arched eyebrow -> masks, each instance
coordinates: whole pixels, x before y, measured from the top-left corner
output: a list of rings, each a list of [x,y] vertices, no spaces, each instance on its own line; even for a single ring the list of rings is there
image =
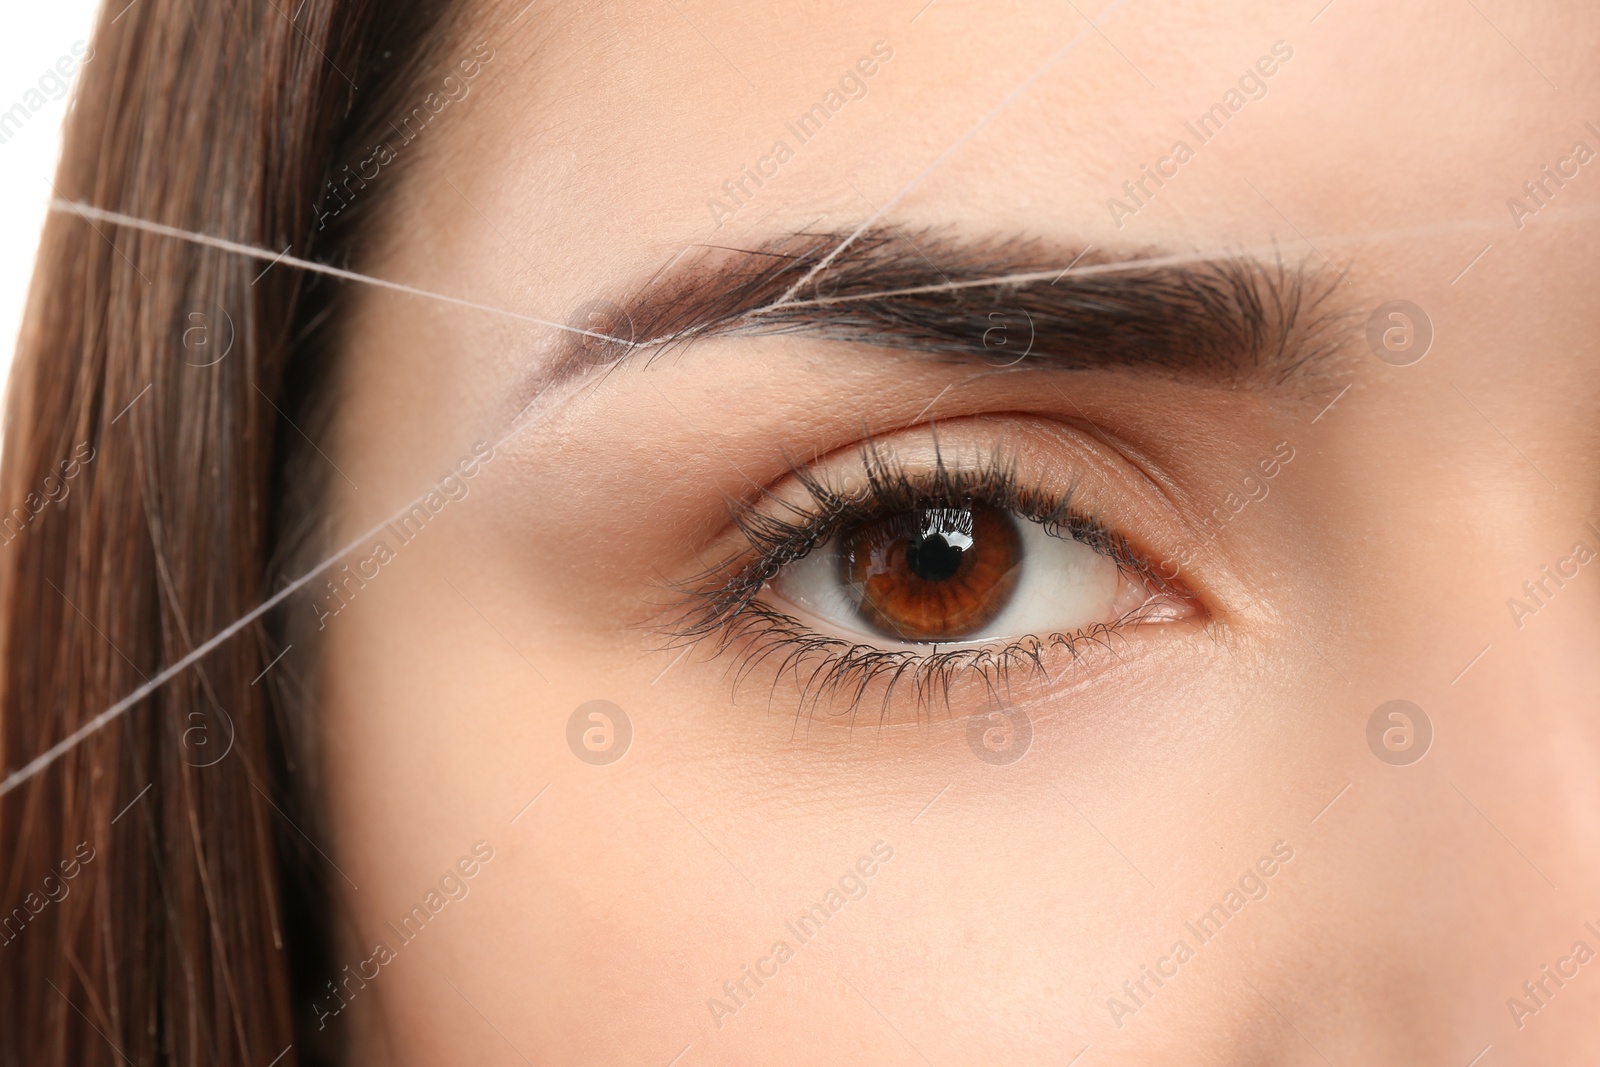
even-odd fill
[[[891,230],[867,231],[790,296],[790,290],[841,244],[840,233],[799,233],[746,248],[703,248],[698,255],[683,257],[629,295],[592,301],[578,326],[614,340],[570,334],[555,377],[659,354],[714,336],[803,334],[838,343],[923,353],[945,360],[1003,364],[1019,358],[1030,366],[1064,371],[1121,369],[1227,386],[1273,387],[1312,374],[1335,355],[1346,336],[1351,312],[1333,299],[1342,275],[1308,265],[1292,267],[1247,256],[1107,255],[1032,241],[948,237]]]

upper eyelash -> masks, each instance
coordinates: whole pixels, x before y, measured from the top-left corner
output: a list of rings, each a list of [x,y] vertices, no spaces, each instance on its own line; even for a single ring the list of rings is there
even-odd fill
[[[684,599],[666,634],[676,644],[695,644],[715,638],[720,651],[743,639],[750,645],[736,672],[737,679],[778,652],[784,654],[779,676],[808,659],[821,657],[802,686],[802,705],[839,689],[853,689],[852,711],[874,680],[887,679],[883,706],[904,680],[911,679],[921,708],[935,692],[947,697],[959,670],[971,670],[994,686],[1003,686],[1016,665],[1044,672],[1043,655],[1052,648],[1065,648],[1075,660],[1086,645],[1103,646],[1135,617],[1066,634],[1028,635],[1003,646],[920,652],[887,649],[817,633],[795,619],[758,601],[771,578],[854,523],[913,509],[983,503],[1044,526],[1049,533],[1083,542],[1156,592],[1187,596],[1124,537],[1073,505],[1075,486],[1056,492],[1020,481],[1014,456],[998,447],[979,464],[956,470],[947,465],[935,442],[935,467],[927,472],[910,472],[891,450],[868,438],[860,447],[864,484],[852,487],[811,467],[791,463],[791,472],[810,497],[810,507],[777,500],[775,511],[762,508],[761,501],[730,501],[731,518],[748,546],[734,558],[674,586]]]

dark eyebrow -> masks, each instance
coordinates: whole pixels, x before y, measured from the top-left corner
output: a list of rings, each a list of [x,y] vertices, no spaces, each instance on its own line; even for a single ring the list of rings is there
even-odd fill
[[[622,299],[590,301],[571,325],[611,339],[570,333],[556,377],[598,366],[614,366],[644,350],[655,356],[709,336],[803,333],[838,342],[914,351],[952,360],[1070,370],[1126,368],[1215,384],[1273,386],[1307,374],[1339,350],[1348,313],[1331,300],[1340,278],[1326,270],[1238,256],[1203,258],[1143,253],[1118,257],[1021,240],[978,240],[888,229],[866,231],[829,260],[846,238],[836,233],[798,233],[749,248],[704,247],[678,261]]]

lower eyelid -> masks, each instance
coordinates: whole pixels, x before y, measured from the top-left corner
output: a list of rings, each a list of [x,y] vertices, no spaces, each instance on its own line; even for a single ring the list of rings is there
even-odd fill
[[[770,700],[786,691],[785,680],[793,681],[798,713],[816,721],[854,725],[863,709],[875,717],[878,727],[949,717],[964,718],[991,707],[996,692],[1003,692],[1012,706],[1040,699],[1054,700],[1080,686],[1096,684],[1102,674],[1130,666],[1132,650],[1157,652],[1161,643],[1129,646],[1118,640],[1124,633],[1109,627],[1094,627],[1077,633],[1045,635],[1008,642],[975,645],[897,646],[874,638],[882,648],[820,634],[809,621],[758,603],[734,625],[726,645],[740,660],[732,673],[739,683],[771,684]],[[755,669],[763,664],[772,672],[769,683]]]

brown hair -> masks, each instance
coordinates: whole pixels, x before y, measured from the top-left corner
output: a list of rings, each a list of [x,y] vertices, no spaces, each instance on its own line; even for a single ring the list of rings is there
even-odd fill
[[[293,475],[303,430],[314,435],[316,402],[326,395],[339,283],[215,248],[57,211],[46,226],[9,391],[0,494],[0,759],[10,776],[264,601],[317,501],[316,482]],[[281,618],[257,621],[0,797],[0,1064],[179,1063],[285,1065],[337,1058],[307,1028],[309,975],[322,973],[329,925],[313,838],[319,837],[287,664],[256,683],[282,646]],[[301,257],[357,263],[371,196],[323,229],[317,203],[327,180],[360,155],[429,62],[443,0],[248,0],[198,4],[188,0],[117,0],[101,16],[68,120],[56,187],[59,198]]]

